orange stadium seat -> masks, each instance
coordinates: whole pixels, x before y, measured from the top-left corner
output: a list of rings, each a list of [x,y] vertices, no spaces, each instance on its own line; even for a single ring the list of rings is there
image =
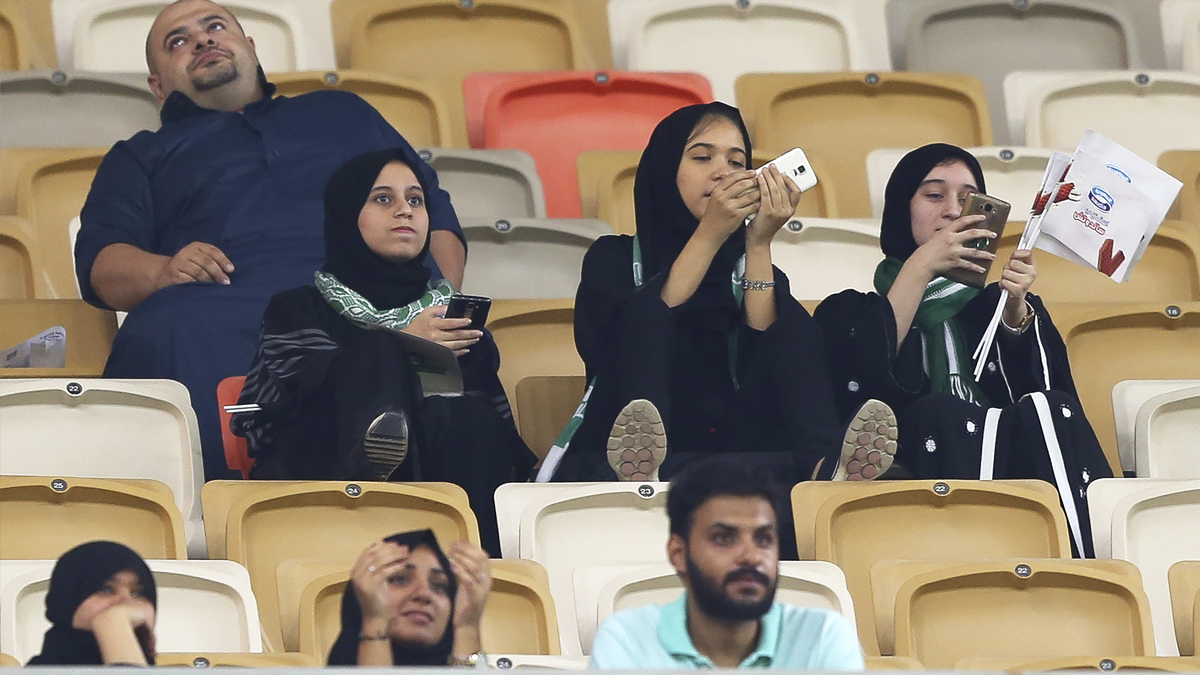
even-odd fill
[[[235,435],[230,428],[230,421],[233,415],[225,411],[223,407],[236,404],[244,384],[245,376],[234,376],[223,379],[218,385],[217,392],[217,401],[225,456],[227,465],[230,469],[239,471],[244,479],[249,478],[249,473],[254,461],[249,457],[246,438]]]
[[[489,148],[517,148],[533,156],[547,194],[547,213],[550,217],[571,218],[582,215],[575,167],[577,156],[585,150],[642,150],[656,124],[681,106],[711,101],[711,90],[706,80],[699,75],[582,71],[547,73],[475,73],[463,80],[469,130],[473,120],[481,120],[483,132],[478,145]]]
[[[31,70],[16,72],[0,73],[0,97],[4,102],[4,124],[0,126],[0,147],[24,146],[69,147],[110,146],[143,130],[156,130],[160,127],[159,102],[149,90],[145,76],[130,74],[69,73],[61,71]]]

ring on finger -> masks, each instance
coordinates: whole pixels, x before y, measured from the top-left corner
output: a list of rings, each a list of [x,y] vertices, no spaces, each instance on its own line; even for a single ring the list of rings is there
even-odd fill
[[[367,568],[368,573],[372,573],[376,571],[376,567],[373,565],[369,565]]]

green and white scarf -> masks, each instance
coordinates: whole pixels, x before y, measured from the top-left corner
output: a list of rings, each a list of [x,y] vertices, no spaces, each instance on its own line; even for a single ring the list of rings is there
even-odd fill
[[[978,294],[979,290],[938,276],[928,283],[913,321],[923,335],[925,370],[934,392],[949,393],[965,401],[987,407],[987,399],[973,379],[961,330],[955,317],[960,310]],[[874,286],[880,295],[886,296],[904,263],[898,259],[888,256],[877,267],[874,278]]]
[[[380,327],[396,330],[403,330],[423,311],[431,306],[447,305],[455,291],[454,287],[444,279],[429,282],[427,292],[412,303],[388,310],[378,310],[365,298],[339,281],[334,275],[318,270],[315,274],[315,284],[325,301],[341,315],[354,324],[365,329]]]

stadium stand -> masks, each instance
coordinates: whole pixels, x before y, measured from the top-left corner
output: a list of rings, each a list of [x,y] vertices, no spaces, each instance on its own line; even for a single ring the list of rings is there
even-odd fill
[[[1200,150],[1170,150],[1159,155],[1157,162],[1158,166],[1184,183],[1179,196],[1168,213],[1167,218],[1186,220],[1195,223],[1200,223]]]
[[[547,670],[586,670],[588,662],[587,657],[557,655],[553,656],[516,654],[505,654],[487,653],[487,663],[490,668],[502,670],[526,670],[530,669]]]
[[[573,296],[579,284],[580,272],[584,255],[597,238],[614,232],[608,224],[598,220],[582,219],[545,219],[513,218],[491,219],[467,218],[459,216],[463,231],[471,246],[465,269],[462,287],[464,293],[481,295],[497,299],[567,298]]]
[[[0,559],[54,559],[78,544],[99,539],[106,539],[125,544],[147,559],[187,559],[183,520],[169,486],[154,480],[74,478],[0,475],[0,528],[7,532],[38,533],[38,536],[7,536],[0,538]]]
[[[1135,431],[1140,410],[1149,400],[1166,393],[1200,386],[1200,380],[1125,380],[1114,385],[1112,391],[1112,402],[1114,414],[1114,424],[1117,440],[1118,452],[1122,468],[1127,476],[1151,477],[1138,471]]]
[[[989,145],[993,142],[987,102],[980,81],[971,75],[920,73],[856,73],[790,74],[748,74],[737,78],[737,101],[755,144],[765,148],[801,147],[827,161],[821,180],[831,181],[837,190],[837,212],[840,217],[870,217],[870,200],[863,167],[869,152],[878,148],[915,147],[938,140],[966,147]]]
[[[101,375],[117,330],[116,318],[113,312],[97,309],[80,300],[16,300],[2,299],[0,305],[0,345],[7,349],[33,337],[48,329],[61,326],[66,334],[66,364],[64,368],[0,368],[0,379],[38,377],[97,377]]]
[[[452,125],[450,112],[440,90],[419,81],[368,72],[348,71],[313,71],[280,73],[270,76],[280,95],[295,96],[314,91],[331,90],[347,91],[358,95],[369,103],[415,147],[434,147],[460,145],[464,141],[456,136],[457,129]]]
[[[1196,656],[1196,646],[1200,641],[1195,640],[1200,622],[1196,622],[1196,611],[1200,604],[1200,561],[1180,561],[1172,564],[1168,571],[1169,586],[1174,617],[1175,632],[1181,656]]]
[[[1078,656],[1052,659],[1029,659],[1013,658],[1007,659],[969,658],[960,660],[955,666],[955,670],[1001,670],[1007,672],[1052,672],[1085,671],[1110,672],[1117,671],[1142,672],[1150,671],[1191,673],[1200,667],[1200,663],[1193,659],[1165,657],[1093,656]]]
[[[491,332],[498,349],[503,356],[499,372],[500,379],[510,402],[516,400],[516,387],[521,380],[530,375],[584,375],[584,366],[575,349],[573,330],[573,298],[553,300],[503,300],[494,302],[490,312],[487,327]],[[520,424],[519,412],[514,408],[515,421]]]
[[[4,300],[46,298],[50,295],[41,260],[36,231],[27,220],[14,216],[0,216],[0,299]]]
[[[573,416],[586,390],[586,379],[583,375],[571,376],[544,376],[530,375],[519,380],[516,387],[516,399],[510,401],[518,421],[518,431],[532,451],[540,458],[544,458],[552,445]]]
[[[1178,479],[1200,479],[1200,444],[1195,442],[1200,436],[1200,380],[1188,388],[1156,395],[1148,400],[1141,406],[1137,415],[1135,430],[1135,464],[1142,469],[1139,475],[1151,478]]]
[[[716,0],[609,0],[609,28],[616,68],[632,70],[698,72],[712,81],[715,99],[734,104],[736,80],[740,75],[752,72],[890,71],[883,0],[772,0],[738,3]],[[713,49],[718,44],[754,45],[748,50]]]
[[[437,172],[440,185],[452,195],[456,213],[461,218],[546,218],[545,194],[533,160],[528,154],[519,150],[496,150],[431,148],[421,151],[422,158]]]
[[[57,67],[53,46],[51,7],[50,0],[0,0],[0,72],[21,70],[53,68]]]
[[[286,668],[303,669],[318,668],[324,665],[324,658],[315,658],[307,654],[288,652],[255,653],[207,652],[171,652],[165,653],[161,652],[156,655],[156,665],[199,668],[222,667],[253,668]]]
[[[792,296],[803,301],[817,301],[848,288],[868,292],[874,289],[873,278],[876,267],[883,257],[879,247],[879,224],[872,219],[834,219],[801,217],[797,216],[788,222],[779,232],[771,243],[772,262],[788,276]]]
[[[0,147],[23,146],[68,147],[109,146],[144,129],[155,130],[160,126],[158,101],[150,91],[144,77],[130,74],[70,73],[58,70],[30,70],[17,72],[0,73],[0,97],[4,102],[5,123],[0,126]]]

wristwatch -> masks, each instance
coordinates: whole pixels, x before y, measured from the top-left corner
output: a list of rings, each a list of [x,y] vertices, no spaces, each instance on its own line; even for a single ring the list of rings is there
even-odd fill
[[[448,659],[448,665],[464,667],[481,667],[481,664],[486,664],[486,655],[483,651],[479,651],[462,657],[451,655]]]

